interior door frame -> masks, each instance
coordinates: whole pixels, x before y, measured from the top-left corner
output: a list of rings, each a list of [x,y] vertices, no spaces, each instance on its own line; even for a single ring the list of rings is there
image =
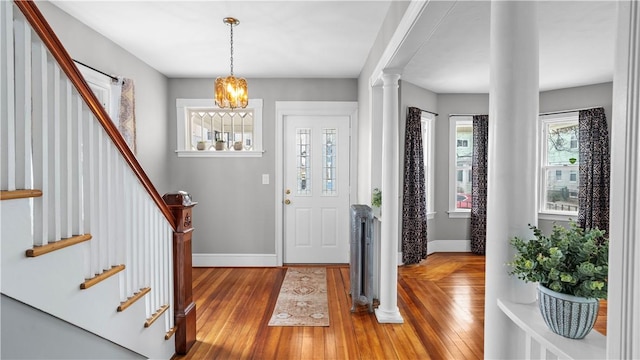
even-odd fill
[[[357,136],[358,116],[358,102],[354,101],[276,101],[276,132],[275,141],[276,151],[275,160],[276,164],[275,171],[275,236],[276,266],[283,266],[284,230],[284,187],[283,183],[284,171],[283,157],[284,129],[285,116],[349,116],[350,141],[349,150],[350,155],[349,164],[349,203],[354,204],[357,198],[357,161],[358,140]]]

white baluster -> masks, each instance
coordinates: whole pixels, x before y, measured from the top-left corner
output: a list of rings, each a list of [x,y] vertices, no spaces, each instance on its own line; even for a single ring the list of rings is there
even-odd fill
[[[72,97],[71,84],[65,76],[61,83],[60,100],[61,110],[60,153],[60,185],[61,189],[60,208],[61,238],[68,238],[74,235],[73,230],[72,218],[73,214],[72,194],[74,190],[72,186],[73,176],[73,169],[75,165],[72,161],[73,146],[72,111]]]
[[[31,168],[31,54],[31,29],[22,16],[18,16],[14,21],[15,61],[15,94],[16,144],[16,159],[15,163],[16,175],[16,188],[25,189],[33,188]]]
[[[15,114],[14,71],[13,7],[13,3],[3,4],[1,6],[2,12],[0,16],[2,20],[1,24],[2,33],[0,41],[1,50],[0,57],[0,75],[2,85],[0,88],[0,116],[7,121],[1,121],[0,135],[1,135],[0,141],[2,156],[0,160],[0,188],[3,190],[16,190],[15,177]]]
[[[127,267],[126,274],[126,291],[128,295],[139,290],[134,288],[132,284],[132,275],[134,271],[132,256],[132,239],[134,230],[132,222],[132,209],[134,209],[134,197],[132,196],[131,185],[133,178],[130,172],[126,171],[125,170],[124,177],[125,184],[123,197],[124,203],[124,218],[123,225],[124,233],[123,237],[124,243],[123,249],[124,253],[124,261]]]
[[[139,191],[135,194],[137,195],[139,203],[139,210],[137,215],[139,223],[138,226],[138,232],[135,238],[133,239],[136,245],[137,249],[138,256],[136,261],[138,262],[138,288],[150,285],[145,282],[145,278],[144,259],[145,256],[144,239],[145,226],[144,221],[144,213],[146,209],[145,206],[143,194]],[[136,191],[138,189],[136,185]]]
[[[119,155],[116,148],[113,143],[110,144],[111,162],[112,166],[109,171],[111,172],[111,189],[112,193],[108,194],[110,201],[110,216],[108,217],[109,223],[111,244],[110,247],[110,254],[109,256],[113,264],[125,264],[119,257],[118,252],[121,240],[122,222],[123,213],[119,207],[121,200],[122,189],[120,185],[122,169],[122,164],[119,160]]]
[[[107,185],[105,169],[106,163],[105,141],[102,127],[96,119],[92,117],[92,122],[96,123],[96,143],[98,144],[97,163],[98,184],[97,191],[98,205],[96,223],[99,229],[98,245],[98,261],[101,270],[109,269],[111,265],[107,261],[107,253],[108,233],[104,219],[108,216],[106,209]]]
[[[51,124],[50,143],[49,162],[53,164],[50,168],[50,173],[52,184],[49,188],[53,193],[49,216],[49,220],[51,225],[51,237],[53,241],[57,241],[61,239],[61,220],[60,216],[61,210],[60,206],[61,198],[61,175],[60,130],[61,125],[60,86],[60,68],[53,60],[49,60],[49,67],[50,71],[49,82],[50,90]]]
[[[73,124],[72,131],[73,147],[74,151],[72,151],[73,175],[72,186],[74,190],[72,194],[73,198],[72,202],[73,234],[78,235],[89,233],[85,229],[85,225],[84,220],[88,211],[85,200],[86,190],[85,176],[86,166],[85,157],[87,154],[86,149],[83,145],[85,142],[85,134],[83,130],[82,102],[78,93],[72,89],[72,117],[73,115],[72,124]]]
[[[88,219],[86,230],[92,234],[92,240],[90,243],[91,254],[90,255],[90,278],[101,272],[98,255],[99,251],[100,233],[97,221],[98,217],[98,178],[97,169],[99,161],[98,156],[98,140],[96,134],[96,129],[97,125],[94,118],[90,114],[87,107],[83,105],[83,120],[86,124],[86,132],[84,143],[88,150],[85,164],[88,170],[88,183],[85,202],[87,211],[84,216]]]
[[[103,164],[104,180],[103,186],[104,190],[102,206],[104,217],[101,217],[101,222],[103,225],[104,231],[104,249],[103,260],[107,268],[114,265],[114,259],[111,255],[113,246],[113,230],[110,226],[112,218],[112,204],[114,196],[112,176],[114,171],[112,159],[112,144],[110,138],[101,130],[104,146],[104,162]]]
[[[34,200],[34,245],[43,245],[48,243],[48,214],[50,193],[47,189],[49,182],[49,164],[47,160],[48,142],[48,108],[47,104],[48,92],[48,88],[46,83],[47,77],[47,55],[45,47],[39,42],[34,42],[32,45],[32,87],[33,91],[32,95],[33,117],[33,153],[34,187],[43,191],[43,196]]]

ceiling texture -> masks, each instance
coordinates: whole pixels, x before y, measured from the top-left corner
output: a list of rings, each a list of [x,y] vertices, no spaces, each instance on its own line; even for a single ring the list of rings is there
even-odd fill
[[[230,41],[229,27],[221,20],[230,15],[240,20],[240,25],[234,28],[234,74],[248,78],[354,78],[358,77],[389,9],[390,1],[288,0],[284,1],[62,1],[54,0],[54,4],[91,28],[110,39],[168,77],[210,78],[227,75],[229,71]],[[540,34],[540,89],[549,90],[612,81],[616,17],[616,1],[540,1],[538,6]],[[487,93],[489,89],[489,53],[490,1],[457,1],[432,34],[426,36],[403,70],[402,79],[437,93]]]

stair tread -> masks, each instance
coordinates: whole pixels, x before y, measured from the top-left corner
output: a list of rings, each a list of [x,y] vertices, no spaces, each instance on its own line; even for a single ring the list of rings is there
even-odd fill
[[[75,235],[69,238],[62,239],[58,241],[39,246],[35,246],[31,249],[26,250],[26,257],[35,257],[68,247],[88,240],[92,238],[92,234],[83,234],[81,235]]]
[[[98,274],[92,278],[88,279],[80,285],[80,289],[84,290],[89,288],[103,281],[112,276],[125,269],[125,265],[115,265],[110,269],[106,270],[100,274]]]
[[[7,200],[27,198],[40,197],[42,196],[42,191],[37,189],[19,189],[15,190],[0,190],[0,200]]]
[[[134,303],[139,300],[145,295],[151,291],[151,287],[146,287],[141,289],[137,292],[126,300],[124,301],[118,306],[117,311],[120,312],[124,311],[126,309]]]

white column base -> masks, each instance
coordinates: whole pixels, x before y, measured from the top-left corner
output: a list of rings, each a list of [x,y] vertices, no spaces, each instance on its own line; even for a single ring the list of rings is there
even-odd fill
[[[381,323],[404,323],[404,321],[399,311],[400,310],[396,308],[396,310],[391,312],[382,310],[380,308],[376,308],[375,310],[375,314],[378,322]]]

